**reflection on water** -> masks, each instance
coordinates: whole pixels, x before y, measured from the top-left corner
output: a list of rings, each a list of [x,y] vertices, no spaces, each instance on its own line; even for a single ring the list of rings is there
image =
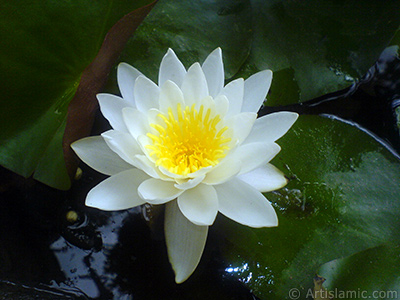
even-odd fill
[[[116,291],[112,294],[108,291],[107,286],[112,286],[114,280],[113,276],[103,276],[107,263],[107,256],[104,254],[109,252],[118,243],[118,230],[121,226],[123,220],[130,212],[127,211],[119,213],[111,213],[107,223],[97,229],[102,233],[102,251],[95,251],[95,249],[83,249],[70,244],[62,235],[54,242],[50,246],[58,261],[61,269],[66,276],[67,280],[58,284],[54,282],[52,286],[66,290],[73,288],[80,291],[90,298],[95,298],[108,296],[109,298],[113,298],[113,295],[120,296]],[[88,226],[87,222],[83,222],[82,226]]]
[[[243,263],[243,265],[239,267],[233,267],[231,266],[225,269],[225,272],[232,274],[232,273],[236,273],[236,276],[241,277],[244,279],[239,279],[245,283],[248,283],[252,278],[252,272],[249,272],[248,269],[248,263]],[[245,276],[244,278],[242,277]]]

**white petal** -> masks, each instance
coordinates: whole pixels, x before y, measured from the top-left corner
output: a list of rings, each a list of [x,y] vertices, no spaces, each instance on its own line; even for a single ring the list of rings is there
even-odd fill
[[[139,187],[138,190],[139,195],[149,203],[152,204],[160,204],[165,203],[179,196],[183,191],[176,188],[175,187],[173,182],[160,180],[158,179],[150,178],[142,183]]]
[[[159,73],[158,85],[161,87],[168,79],[172,81],[179,86],[181,86],[184,77],[186,73],[185,68],[176,55],[172,49],[168,49],[167,53],[166,53],[161,62]]]
[[[214,99],[215,105],[216,114],[222,116],[220,117],[224,117],[227,113],[229,108],[229,102],[226,96],[224,95],[219,95]]]
[[[143,171],[151,177],[158,179],[160,179],[161,178],[157,172],[153,162],[152,162],[144,155],[136,155],[134,159],[133,160],[133,165]]]
[[[135,106],[134,92],[134,88],[135,82],[138,76],[142,75],[142,73],[135,68],[125,63],[121,63],[118,65],[117,74],[117,78],[118,84],[122,97],[132,105]]]
[[[261,167],[247,173],[238,176],[239,179],[247,183],[255,188],[261,192],[267,192],[279,189],[283,187],[287,184],[287,179],[281,171],[271,164],[266,165]]]
[[[224,70],[222,58],[222,52],[220,48],[218,48],[211,52],[204,62],[202,66],[203,71],[207,80],[209,93],[212,97],[216,97],[220,92],[223,87],[224,83]]]
[[[179,189],[184,190],[190,189],[195,187],[202,182],[205,177],[205,175],[201,175],[192,179],[184,180],[183,182],[179,182],[179,180],[176,181],[180,183],[176,183],[175,186],[175,187]]]
[[[201,258],[206,242],[208,230],[208,226],[199,226],[195,225],[183,216],[175,200],[166,205],[165,218],[165,223],[164,228],[169,260],[175,273],[175,281],[178,283],[182,283],[194,272]]]
[[[94,136],[81,139],[71,144],[72,149],[73,149],[80,159],[92,168],[101,173],[108,175],[113,175],[118,173],[132,168],[132,165],[129,164],[122,159],[115,152],[110,149],[104,140],[101,136]]]
[[[207,166],[209,167],[204,167],[192,173],[190,173],[186,176],[190,178],[195,178],[199,176],[202,176],[206,174],[211,170],[212,170],[213,167],[211,166]]]
[[[165,175],[176,180],[183,180],[187,178],[194,178],[205,175],[208,172],[212,169],[212,166],[202,168],[192,173],[190,173],[186,175],[181,175],[173,173],[161,166],[158,166],[159,170]]]
[[[102,136],[107,144],[111,149],[113,151],[118,154],[121,158],[133,166],[133,160],[136,155],[142,153],[141,149],[136,141],[130,134],[114,130],[110,130],[103,133],[102,132]]]
[[[182,91],[180,89],[174,82],[168,80],[168,81],[165,82],[161,88],[160,100],[159,105],[160,111],[166,114],[168,113],[168,109],[171,108],[173,112],[175,112],[178,104],[179,102],[184,110],[185,107],[184,100]],[[177,117],[177,115],[174,116]]]
[[[236,178],[235,178],[221,185],[214,186],[218,194],[219,206],[219,211],[226,216],[239,223],[252,227],[269,227],[278,225],[278,221],[276,213],[270,202],[258,191],[251,186]]]
[[[148,121],[146,114],[145,114],[138,110],[133,108],[127,107],[129,108],[124,108],[122,112],[123,118],[127,128],[128,128],[129,133],[136,139],[141,135],[146,135],[151,130]]]
[[[235,149],[233,153],[228,156],[231,158],[242,162],[242,167],[239,174],[243,174],[255,169],[269,162],[281,149],[279,145],[275,143],[252,143],[250,144],[245,144]]]
[[[122,110],[123,108],[132,106],[130,103],[119,97],[114,95],[108,94],[97,94],[96,96],[100,105],[100,109],[103,115],[109,122],[113,129],[120,131],[128,132],[123,120],[122,115]]]
[[[146,112],[152,108],[158,108],[159,98],[160,91],[158,86],[151,80],[144,76],[140,76],[135,80],[134,95],[135,101],[137,109],[142,112]]]
[[[155,159],[150,156],[151,150],[146,148],[148,145],[152,145],[153,144],[151,139],[148,136],[144,135],[139,135],[137,138],[138,144],[139,144],[141,148],[143,153],[145,154],[148,159],[154,163],[155,163]]]
[[[229,103],[229,107],[227,115],[231,116],[240,113],[242,109],[243,100],[244,92],[244,82],[243,78],[240,78],[230,82],[225,86],[221,92],[221,94],[226,96],[228,99]]]
[[[160,120],[159,115],[163,113],[158,109],[151,109],[145,114],[147,115],[147,119],[149,124],[155,124],[159,122]]]
[[[225,120],[225,125],[229,128],[233,130],[233,138],[237,140],[238,144],[241,144],[247,137],[251,131],[253,125],[256,119],[257,115],[256,113],[247,112],[245,113],[241,113],[233,116]]]
[[[208,95],[201,100],[199,104],[203,105],[206,111],[208,108],[214,113],[216,113],[216,107],[215,103],[214,98]]]
[[[112,176],[103,181],[92,189],[88,194],[86,200],[86,205],[92,207],[107,211],[128,209],[145,203],[139,196],[137,190],[139,185],[149,177],[146,174],[137,169],[131,169]]]
[[[226,158],[216,166],[209,172],[208,172],[206,177],[203,181],[203,183],[212,185],[219,184],[220,184],[227,181],[238,174],[240,172],[241,168],[241,161],[235,159],[227,158]]]
[[[258,112],[265,99],[270,87],[272,79],[272,71],[268,70],[264,70],[253,75],[247,79],[244,83],[244,96],[242,108],[242,112]]]
[[[208,88],[206,79],[200,64],[196,63],[189,68],[187,73],[183,81],[181,89],[183,93],[186,105],[190,107],[194,104],[197,103],[208,95]]]
[[[218,201],[217,194],[215,190],[212,186],[208,185],[200,184],[194,188],[187,190],[182,194],[178,198],[178,205],[184,216],[196,225],[205,226],[211,225],[214,221],[218,212]]]
[[[163,175],[169,177],[169,178],[173,178],[175,180],[183,180],[187,178],[187,176],[176,174],[171,172],[162,166],[158,166],[158,168]]]
[[[254,125],[249,135],[243,143],[262,142],[271,142],[275,141],[284,135],[290,128],[298,118],[298,114],[290,112],[283,111],[269,114],[259,118],[255,121]]]

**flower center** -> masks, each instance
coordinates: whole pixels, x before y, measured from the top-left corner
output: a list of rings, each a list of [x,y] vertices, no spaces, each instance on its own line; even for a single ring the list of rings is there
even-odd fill
[[[167,114],[161,114],[157,115],[162,119],[162,124],[149,124],[156,130],[156,134],[148,133],[147,135],[152,141],[152,145],[145,146],[151,151],[150,155],[154,158],[157,166],[162,166],[170,172],[179,175],[185,176],[202,168],[217,165],[220,159],[226,156],[227,150],[229,150],[228,144],[231,139],[223,136],[228,127],[219,125],[221,119],[220,115],[212,116],[211,108],[205,109],[203,104],[197,112],[194,105],[191,107],[187,106],[183,109],[178,103],[176,113],[177,117],[176,119],[170,107]]]

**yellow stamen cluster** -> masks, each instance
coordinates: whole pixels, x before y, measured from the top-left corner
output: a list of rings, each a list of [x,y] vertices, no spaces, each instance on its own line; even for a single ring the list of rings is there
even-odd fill
[[[149,124],[156,130],[156,134],[148,133],[147,136],[151,139],[153,144],[146,147],[151,151],[150,155],[155,159],[157,166],[162,166],[170,172],[179,175],[185,176],[202,168],[218,164],[220,159],[224,157],[229,149],[227,145],[231,139],[223,136],[228,128],[227,126],[217,130],[217,126],[221,119],[220,115],[213,116],[210,108],[206,109],[201,105],[199,111],[196,110],[194,104],[192,107],[186,106],[183,110],[181,104],[177,104],[176,119],[171,108],[168,109],[168,114],[159,114],[158,116],[162,119],[164,124]]]

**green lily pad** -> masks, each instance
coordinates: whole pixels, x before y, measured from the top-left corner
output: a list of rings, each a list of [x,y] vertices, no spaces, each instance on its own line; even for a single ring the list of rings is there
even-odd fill
[[[96,56],[109,29],[124,15],[150,2],[145,0],[135,1],[97,1],[89,4],[85,0],[71,1],[41,1],[40,3],[25,0],[17,2],[1,1],[0,20],[0,37],[3,42],[0,57],[0,80],[2,84],[2,93],[0,100],[0,118],[1,122],[0,139],[0,164],[23,176],[28,177],[36,170],[34,177],[52,186],[63,189],[68,188],[70,184],[63,160],[62,139],[64,132],[67,108],[78,87],[82,73]]]
[[[400,47],[400,26],[395,33],[390,43],[391,47],[393,45],[396,45]]]
[[[121,60],[131,63],[155,81],[159,63],[167,48],[173,48],[186,64],[204,60],[207,54],[219,45],[223,50],[227,77],[247,77],[259,70],[272,69],[281,80],[274,80],[268,105],[282,105],[310,99],[331,92],[344,88],[363,76],[392,38],[400,23],[400,4],[396,2],[386,2],[371,0],[360,2],[343,3],[326,0],[306,2],[276,0],[272,1],[220,0],[211,4],[207,1],[165,1],[159,1],[157,6],[143,23],[135,36],[129,43]],[[279,91],[294,82],[294,93],[290,93],[282,98]]]
[[[398,267],[400,263],[400,247],[397,245],[386,244],[362,251],[347,257],[334,260],[325,264],[318,270],[318,274],[326,280],[323,285],[326,289],[325,294],[339,295],[347,295],[346,298],[359,299],[373,298],[378,299],[396,299],[400,293],[400,271]]]
[[[227,78],[232,77],[240,68],[248,56],[252,39],[252,12],[249,0],[219,0],[215,1],[195,0],[160,0],[152,11],[136,32],[134,37],[129,41],[121,60],[132,64],[147,76],[157,82],[159,63],[169,47],[173,49],[186,67],[197,61],[202,62],[212,50],[218,47],[222,47]]]
[[[289,98],[277,98],[271,93],[285,88],[286,84],[280,85],[278,81],[273,81],[268,105],[279,105],[290,104],[311,99],[346,87],[364,75],[373,64],[387,45],[398,28],[400,23],[400,2],[392,2],[371,0],[363,1],[333,1],[327,0],[297,1],[285,1],[277,0],[273,1],[253,0],[252,4],[254,23],[254,39],[250,56],[243,69],[243,74],[248,75],[249,65],[254,69],[261,70],[269,68],[276,72],[283,70],[290,69],[294,72],[293,76],[286,77],[289,83],[294,80],[299,87],[300,93]]]
[[[400,131],[400,106],[396,108],[395,111],[397,123],[396,122],[398,130]]]
[[[241,280],[261,298],[280,299],[289,297],[289,291],[294,288],[299,289],[304,298],[308,290],[313,287],[313,277],[321,264],[390,242],[400,242],[400,234],[398,230],[400,224],[400,162],[387,149],[356,127],[331,119],[314,116],[301,116],[294,126],[278,143],[283,148],[272,163],[285,172],[290,181],[286,187],[280,190],[266,194],[267,198],[274,204],[278,214],[279,226],[275,228],[254,229],[239,225],[220,216],[215,227],[216,234],[221,234],[222,250],[227,263],[226,271]]]
[[[362,77],[373,64],[392,39],[400,23],[400,2],[385,2],[372,0],[346,3],[327,0],[306,2],[302,1],[220,0],[213,2],[192,0],[164,1],[159,2],[143,23],[127,46],[121,60],[132,64],[152,79],[156,81],[159,63],[167,48],[173,48],[187,66],[196,61],[203,61],[209,52],[219,46],[223,49],[226,77],[248,77],[259,70],[270,69],[274,70],[274,78],[268,99],[268,105],[284,105],[303,101],[345,88]],[[107,90],[117,93],[115,78]]]

